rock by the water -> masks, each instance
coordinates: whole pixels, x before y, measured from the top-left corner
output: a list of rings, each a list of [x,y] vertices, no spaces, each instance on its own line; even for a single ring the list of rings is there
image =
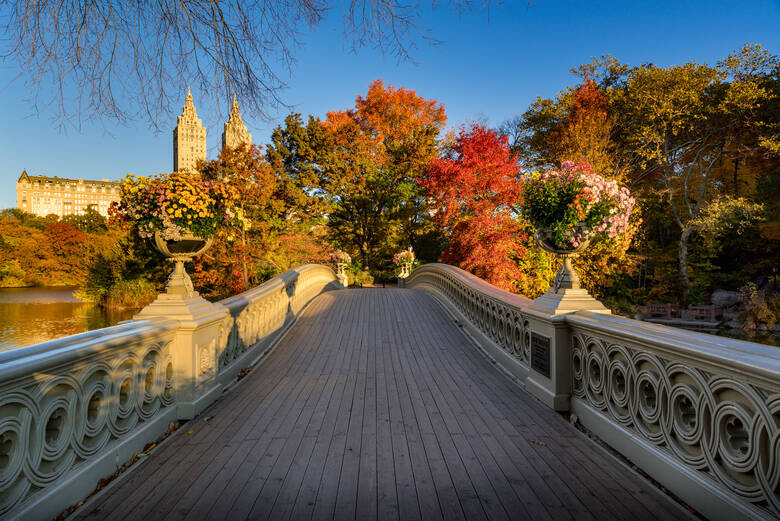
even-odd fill
[[[711,301],[713,305],[724,308],[728,308],[739,304],[740,300],[740,296],[738,292],[719,289],[714,291],[711,297]]]

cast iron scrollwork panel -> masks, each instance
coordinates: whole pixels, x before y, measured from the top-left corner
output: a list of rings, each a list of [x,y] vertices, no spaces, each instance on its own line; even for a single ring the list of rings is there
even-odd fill
[[[776,516],[780,515],[780,430],[780,396],[722,374],[712,374],[687,362],[682,363],[665,358],[659,354],[611,342],[583,333],[575,333],[572,338],[572,354],[573,394],[618,423],[624,428],[639,435],[685,466],[704,473],[722,487]]]
[[[0,393],[0,517],[31,495],[53,484],[76,466],[106,448],[108,444],[127,435],[138,425],[155,417],[162,409],[173,405],[173,374],[168,342],[158,342],[86,363],[78,363],[52,374],[37,373],[26,382]]]

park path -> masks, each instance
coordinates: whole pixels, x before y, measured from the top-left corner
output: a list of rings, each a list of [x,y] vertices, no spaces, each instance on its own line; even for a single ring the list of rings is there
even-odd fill
[[[422,291],[398,289],[357,289],[327,292],[314,300],[263,363],[197,418],[181,428],[169,440],[74,516],[80,520],[361,520],[549,520],[688,519],[687,512],[500,373],[467,338],[436,300]]]

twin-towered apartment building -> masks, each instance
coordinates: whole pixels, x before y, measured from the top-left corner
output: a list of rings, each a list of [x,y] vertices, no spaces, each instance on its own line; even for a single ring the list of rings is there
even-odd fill
[[[105,179],[100,181],[29,175],[25,169],[16,183],[17,208],[41,216],[52,214],[60,216],[83,214],[90,206],[102,215],[107,216],[109,207],[113,201],[119,200],[119,183]],[[198,160],[206,160],[206,130],[196,112],[192,95],[188,88],[182,113],[173,132],[173,171],[194,171]],[[237,102],[234,97],[229,118],[224,125],[222,137],[222,147],[234,147],[244,144],[251,145],[252,137],[243,123]]]

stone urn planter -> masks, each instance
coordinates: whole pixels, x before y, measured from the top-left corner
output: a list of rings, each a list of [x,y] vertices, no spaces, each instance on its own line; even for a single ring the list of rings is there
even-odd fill
[[[555,255],[563,261],[562,265],[555,277],[553,284],[553,292],[557,294],[561,289],[581,289],[580,280],[576,272],[571,265],[571,259],[577,256],[585,250],[590,244],[593,234],[591,229],[586,227],[579,227],[578,231],[584,238],[580,244],[575,248],[562,249],[557,247],[553,244],[551,230],[547,229],[541,229],[535,232],[534,236],[534,240],[537,245],[544,250]]]
[[[336,262],[337,270],[337,278],[344,288],[348,287],[348,278],[345,270],[347,265],[347,262]]]
[[[330,254],[330,259],[336,266],[336,277],[344,288],[348,287],[348,278],[345,269],[351,262],[351,256],[347,253],[341,250],[337,250]]]
[[[192,282],[184,267],[184,262],[190,261],[194,257],[202,254],[213,245],[213,237],[203,238],[187,233],[179,240],[169,240],[164,238],[161,232],[155,232],[153,242],[156,249],[175,264],[174,270],[170,276],[166,285],[166,293],[190,296],[195,294]]]

